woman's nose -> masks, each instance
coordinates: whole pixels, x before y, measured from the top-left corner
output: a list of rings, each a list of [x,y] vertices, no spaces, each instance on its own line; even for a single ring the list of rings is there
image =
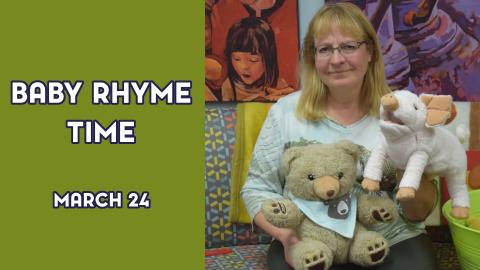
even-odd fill
[[[340,50],[334,50],[330,58],[330,63],[335,64],[340,64],[344,62],[345,60],[344,56],[338,51]]]

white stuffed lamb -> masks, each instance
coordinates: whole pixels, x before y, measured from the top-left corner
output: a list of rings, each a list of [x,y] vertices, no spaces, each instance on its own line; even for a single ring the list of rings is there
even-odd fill
[[[454,108],[451,96],[420,95],[420,97],[407,90],[393,92],[382,97],[381,102],[381,115],[380,128],[384,138],[373,150],[364,172],[364,178],[362,185],[366,190],[377,191],[382,174],[383,163],[388,156],[396,167],[405,171],[400,183],[396,199],[405,200],[414,198],[424,172],[433,175],[445,176],[447,182],[449,193],[452,200],[452,215],[457,218],[467,218],[469,208],[469,198],[466,185],[466,176],[467,162],[466,153],[460,141],[466,139],[468,132],[457,134],[458,138],[446,129],[438,126],[446,124],[452,116],[451,112]]]

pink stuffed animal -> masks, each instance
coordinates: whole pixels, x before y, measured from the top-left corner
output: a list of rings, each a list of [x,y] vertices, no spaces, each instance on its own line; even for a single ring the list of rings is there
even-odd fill
[[[361,185],[366,189],[372,191],[378,190],[384,161],[388,156],[397,168],[406,170],[401,180],[397,194],[397,199],[406,200],[414,198],[424,172],[432,175],[445,176],[448,186],[449,193],[452,200],[452,215],[457,218],[467,218],[469,208],[469,199],[466,182],[467,157],[461,142],[468,137],[468,132],[457,130],[457,137],[445,128],[437,127],[446,124],[452,116],[452,108],[453,104],[451,96],[442,96],[424,95],[418,96],[407,90],[401,90],[383,96],[381,100],[381,115],[380,128],[384,138],[373,151],[364,171],[364,179]]]

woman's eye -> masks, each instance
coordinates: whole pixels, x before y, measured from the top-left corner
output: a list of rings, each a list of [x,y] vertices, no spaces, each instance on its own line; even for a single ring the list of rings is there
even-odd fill
[[[343,172],[339,172],[337,176],[338,176],[338,180],[339,179],[343,178],[344,175]]]
[[[314,180],[315,178],[316,177],[312,174],[309,174],[308,177],[309,180]]]
[[[251,57],[250,62],[258,62],[261,60],[257,58],[252,58]]]
[[[330,48],[328,47],[318,47],[317,50],[318,53],[324,54],[329,52]]]
[[[340,48],[342,51],[351,52],[355,51],[358,48],[354,45],[350,44],[342,44],[340,47]]]

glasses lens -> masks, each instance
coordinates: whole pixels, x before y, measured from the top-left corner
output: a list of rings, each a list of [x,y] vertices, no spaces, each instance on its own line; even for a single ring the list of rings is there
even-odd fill
[[[362,43],[356,42],[348,42],[344,43],[341,43],[339,47],[342,53],[347,54],[352,54],[358,49],[361,44]]]
[[[350,41],[351,42],[346,42],[342,43],[336,48],[333,47],[328,45],[321,45],[315,48],[316,54],[320,57],[327,57],[333,54],[333,51],[338,49],[339,53],[346,55],[354,54],[357,50],[364,42]]]
[[[316,48],[316,51],[319,56],[327,56],[331,54],[332,48],[331,46],[320,46]]]

